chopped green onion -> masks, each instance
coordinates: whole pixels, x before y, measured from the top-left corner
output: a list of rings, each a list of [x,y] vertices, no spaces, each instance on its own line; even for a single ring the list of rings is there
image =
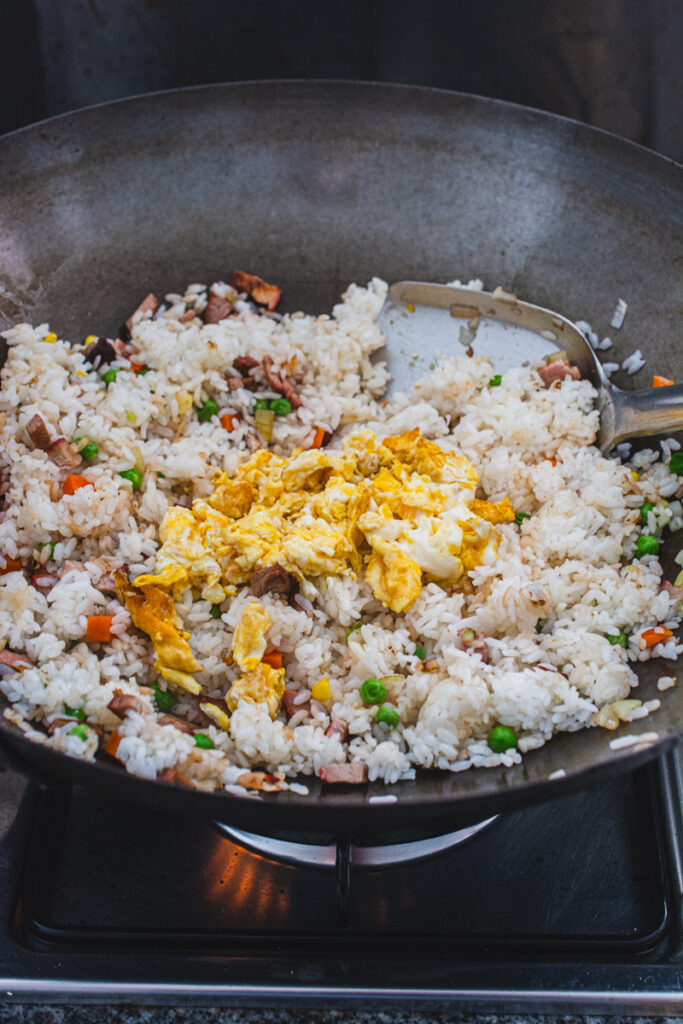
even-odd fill
[[[473,642],[476,638],[476,631],[470,628],[466,628],[462,634],[462,639],[465,643],[469,643]]]
[[[345,633],[345,642],[348,647],[349,638],[352,634],[361,628],[362,622],[359,620],[352,625]]]
[[[157,683],[155,683],[150,686],[154,693],[154,701],[158,710],[162,712],[168,712],[173,708],[174,702],[173,696],[170,692],[162,690]]]
[[[221,615],[220,604],[212,604],[209,614],[214,619],[218,619]]]
[[[274,419],[275,415],[273,411],[269,409],[257,408],[254,414],[255,426],[267,443],[272,439]]]
[[[378,679],[372,678],[365,681],[360,688],[360,696],[364,703],[368,705],[379,704],[383,702],[386,697],[386,686]]]
[[[648,519],[648,513],[653,510],[654,507],[652,503],[646,501],[641,505],[640,510],[640,522],[646,526]]]
[[[212,400],[207,400],[199,409],[197,413],[198,418],[202,423],[207,422],[218,413],[219,409],[218,404]]]
[[[255,410],[266,410],[270,408],[270,403],[268,399],[257,399],[255,403]]]
[[[521,511],[515,513],[515,519],[518,524],[520,524],[526,519],[531,519],[531,514]]]
[[[203,733],[195,733],[194,736],[196,746],[206,750],[214,749],[214,744],[210,737]]]
[[[491,749],[497,753],[502,753],[509,749],[517,747],[517,738],[513,729],[506,726],[496,726],[490,732],[488,738],[488,743]]]
[[[426,651],[423,645],[417,643],[415,646],[414,654],[419,660],[424,661],[426,658]]]
[[[500,386],[502,382],[502,375],[498,374],[492,377],[489,381],[489,386],[494,387]]]
[[[84,722],[86,718],[85,712],[80,708],[72,708],[65,704],[64,707],[65,713],[70,717],[76,718],[80,722]]]
[[[638,539],[636,543],[636,554],[640,557],[646,555],[657,554],[659,550],[659,539],[647,534],[642,534]]]
[[[683,452],[679,451],[673,454],[669,462],[669,468],[670,472],[676,475],[683,476]]]
[[[127,421],[134,424],[137,420],[137,417],[135,413],[129,410],[125,413]]]
[[[88,462],[94,461],[98,457],[99,453],[98,445],[94,442],[90,441],[85,447],[81,449],[80,454],[83,459]]]
[[[400,715],[394,708],[387,704],[384,704],[379,707],[376,713],[375,720],[378,722],[387,724],[392,728],[399,724],[400,719]]]
[[[80,723],[70,730],[68,734],[70,736],[74,735],[83,741],[87,741],[89,733],[89,729],[87,725]]]
[[[545,619],[539,618],[535,625],[535,630],[538,635],[543,631],[545,624]]]
[[[292,412],[292,406],[288,399],[283,398],[279,398],[270,401],[269,406],[276,416],[285,416]]]
[[[56,542],[51,541],[42,543],[38,546],[38,552],[42,551],[49,543],[50,551],[50,560],[54,560],[54,555],[56,544]]]
[[[161,472],[160,471],[156,471],[156,477],[160,479],[165,479],[165,475]]]
[[[617,634],[608,634],[607,637],[608,642],[613,646],[620,646],[627,649],[628,643],[627,635],[622,630]]]
[[[107,386],[112,383],[116,381],[118,370],[116,369],[108,369],[102,376],[102,380]]]
[[[149,371],[149,367],[136,371],[136,372],[138,376],[142,376],[146,375]]]
[[[142,481],[142,474],[139,469],[133,467],[133,468],[121,471],[118,475],[127,480],[132,484],[133,491],[139,491]]]

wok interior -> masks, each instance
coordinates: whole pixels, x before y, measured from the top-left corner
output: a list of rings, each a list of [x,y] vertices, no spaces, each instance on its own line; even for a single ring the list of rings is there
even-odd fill
[[[118,326],[150,289],[161,295],[191,281],[213,281],[239,266],[283,287],[283,310],[329,311],[346,284],[379,275],[388,280],[446,281],[480,276],[488,289],[499,284],[523,298],[612,334],[621,359],[640,346],[648,364],[635,378],[614,378],[621,386],[646,386],[653,371],[681,379],[683,356],[673,343],[680,304],[680,174],[670,163],[632,145],[568,121],[494,101],[425,89],[348,83],[255,83],[184,90],[93,108],[26,129],[0,141],[0,233],[4,240],[0,277],[0,328],[22,320],[48,322],[61,336],[79,339],[92,332],[115,336]],[[411,804],[424,819],[448,815],[462,824],[533,792],[543,794],[554,788],[547,776],[563,767],[569,775],[634,762],[609,750],[609,734],[597,729],[559,736],[515,767],[453,774],[422,772],[415,783],[369,786],[369,792],[398,794],[394,808],[367,808],[367,791],[330,794],[320,801],[280,793],[278,818],[307,808],[309,825],[324,802],[330,822],[342,810],[397,821]],[[665,742],[683,729],[683,702],[676,687],[648,722]],[[652,698],[664,666],[640,664],[640,698]],[[201,800],[204,807],[230,806],[229,820],[255,823],[234,809],[245,802],[221,794]],[[630,304],[619,335],[607,326],[619,296]],[[664,545],[665,575],[673,579],[675,542]],[[13,733],[13,746],[30,759],[32,752]],[[104,769],[78,765],[86,780]],[[272,804],[261,803],[262,819]],[[0,735],[12,732],[3,720]]]

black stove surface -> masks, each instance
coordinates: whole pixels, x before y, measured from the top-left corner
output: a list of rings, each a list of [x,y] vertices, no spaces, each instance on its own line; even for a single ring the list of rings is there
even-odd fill
[[[680,782],[675,754],[609,784],[499,818],[476,836],[444,853],[405,865],[372,870],[351,866],[348,906],[340,914],[335,871],[280,863],[237,846],[212,824],[114,803],[79,789],[28,787],[0,841],[0,1001],[202,1003],[244,1005],[390,1006],[548,1012],[675,1013],[683,1010]]]

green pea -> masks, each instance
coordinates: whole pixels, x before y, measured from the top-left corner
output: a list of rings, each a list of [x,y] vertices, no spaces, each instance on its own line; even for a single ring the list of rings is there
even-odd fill
[[[257,399],[255,403],[255,410],[266,410],[270,408],[270,403],[268,399]]]
[[[283,398],[279,398],[270,401],[269,408],[274,412],[276,416],[285,416],[292,412],[292,406],[288,399]]]
[[[502,753],[517,746],[517,738],[513,729],[506,726],[496,726],[490,732],[488,738],[488,742],[491,749],[497,753]]]
[[[492,377],[489,381],[489,386],[494,387],[500,386],[502,382],[502,375],[498,374]]]
[[[165,713],[170,711],[174,705],[174,700],[173,696],[170,692],[162,690],[158,684],[152,684],[151,688],[154,693],[154,700],[156,708],[160,711]]]
[[[84,722],[86,718],[85,712],[80,708],[72,708],[65,704],[64,707],[65,713],[70,717],[74,717],[80,722]]]
[[[416,644],[415,647],[414,654],[419,660],[424,661],[426,658],[426,651],[424,647],[420,644]]]
[[[198,410],[197,415],[200,422],[207,422],[218,413],[219,409],[218,404],[212,400],[207,400]]]
[[[119,472],[119,476],[129,481],[132,485],[133,491],[139,491],[142,481],[142,473],[136,468],[135,467]]]
[[[673,454],[669,462],[669,469],[671,473],[679,476],[683,476],[683,451],[680,451]]]
[[[526,519],[531,519],[531,514],[521,511],[515,513],[515,519],[518,524],[520,524]]]
[[[87,725],[80,723],[70,730],[68,734],[70,736],[74,735],[83,741],[87,741],[89,733],[89,729]]]
[[[387,704],[384,704],[379,707],[376,713],[375,719],[377,722],[384,723],[393,728],[399,724],[400,720],[400,715],[394,708]]]
[[[112,383],[115,382],[119,371],[116,369],[109,369],[102,374],[102,380],[107,386]]]
[[[646,526],[648,519],[648,513],[653,510],[654,507],[652,503],[648,502],[644,502],[640,508],[640,522]]]
[[[99,449],[97,444],[91,441],[80,451],[80,455],[85,461],[90,462],[94,461],[99,456]]]
[[[200,748],[205,750],[214,749],[214,744],[210,737],[203,733],[194,733],[195,745]]]
[[[136,371],[136,372],[138,376],[142,376],[146,375],[149,371],[149,368],[143,368],[143,369]]]
[[[365,681],[360,688],[360,697],[366,705],[380,704],[386,699],[386,686],[378,679],[372,678]]]
[[[608,634],[607,637],[609,643],[614,646],[618,645],[626,649],[628,645],[628,639],[626,634],[622,631],[617,634]]]
[[[640,557],[646,555],[657,554],[659,550],[659,539],[647,534],[643,534],[637,539],[636,546],[636,554]]]
[[[219,619],[221,615],[220,604],[212,604],[209,614],[214,619]]]
[[[345,633],[345,642],[348,646],[349,639],[352,634],[361,628],[362,624],[362,621],[356,621]]]

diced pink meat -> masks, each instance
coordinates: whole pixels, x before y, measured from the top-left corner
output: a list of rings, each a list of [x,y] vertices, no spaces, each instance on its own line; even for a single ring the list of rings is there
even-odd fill
[[[35,664],[27,655],[14,652],[8,649],[0,650],[0,664],[16,669],[27,667],[33,667]]]
[[[273,359],[269,356],[265,356],[262,361],[263,367],[267,378],[273,389],[279,392],[290,401],[293,409],[299,409],[302,404],[301,400],[295,392],[291,384],[281,371],[279,375],[273,369]]]
[[[261,305],[266,306],[269,311],[273,311],[277,306],[281,297],[281,289],[264,281],[260,277],[237,270],[231,274],[228,283],[240,292],[244,292],[250,295],[254,301]]]
[[[233,309],[233,303],[223,297],[217,295],[212,292],[209,296],[203,315],[204,324],[216,324],[225,319],[229,316]]]
[[[172,726],[179,731],[189,735],[193,735],[194,731],[188,722],[175,716],[168,714],[162,714],[157,719],[158,723],[163,726]]]
[[[326,735],[329,736],[338,735],[342,743],[346,740],[348,733],[348,723],[343,720],[333,718],[326,730]]]
[[[664,580],[660,586],[660,591],[665,591],[669,594],[670,600],[673,604],[674,608],[678,611],[683,605],[683,588],[674,586],[670,581]]]
[[[310,712],[310,698],[300,703],[294,703],[295,698],[301,697],[300,691],[292,690],[285,690],[283,696],[283,705],[288,719],[298,712],[303,711]]]
[[[44,595],[48,594],[58,582],[59,578],[56,574],[44,572],[36,572],[32,574],[31,581],[33,587]]]
[[[550,387],[555,382],[570,377],[575,380],[580,379],[580,373],[579,368],[563,360],[556,360],[537,370],[546,388]]]
[[[95,367],[104,363],[108,364],[114,361],[117,357],[117,349],[115,344],[103,337],[99,337],[96,341],[86,346],[82,351],[84,359]],[[123,346],[123,341],[119,343]]]
[[[249,356],[239,356],[233,360],[233,365],[236,371],[244,377],[248,375],[251,371],[259,366],[259,362],[255,359]]]
[[[35,448],[45,451],[49,448],[51,441],[50,433],[44,421],[40,415],[35,414],[28,423],[26,427],[27,432]]]
[[[250,578],[250,586],[253,594],[258,597],[268,593],[278,594],[289,598],[296,586],[297,581],[277,562],[270,566],[264,567],[253,572]]]
[[[81,456],[73,451],[70,442],[64,437],[60,437],[50,444],[46,451],[49,458],[60,468],[72,469],[80,465],[82,460]]]
[[[167,783],[174,783],[189,788],[195,788],[194,783],[175,769],[168,767],[161,770],[157,776],[158,780]]]
[[[133,694],[127,694],[116,690],[114,696],[107,706],[109,710],[122,719],[128,711],[134,711],[138,713],[143,714],[149,711],[149,706],[140,698]]]
[[[321,767],[319,772],[319,776],[322,782],[329,785],[338,784],[360,785],[367,781],[367,765],[355,762],[354,763],[332,764]]]
[[[466,628],[458,631],[458,636],[461,642],[462,649],[470,653],[474,653],[479,654],[484,664],[489,664],[489,650],[488,645],[485,639],[485,633],[480,630],[475,631],[471,629]]]
[[[136,314],[140,313],[144,316],[147,312],[155,313],[159,306],[159,301],[153,293],[149,293],[145,298],[133,312],[125,322],[128,332],[131,332],[134,325]]]

